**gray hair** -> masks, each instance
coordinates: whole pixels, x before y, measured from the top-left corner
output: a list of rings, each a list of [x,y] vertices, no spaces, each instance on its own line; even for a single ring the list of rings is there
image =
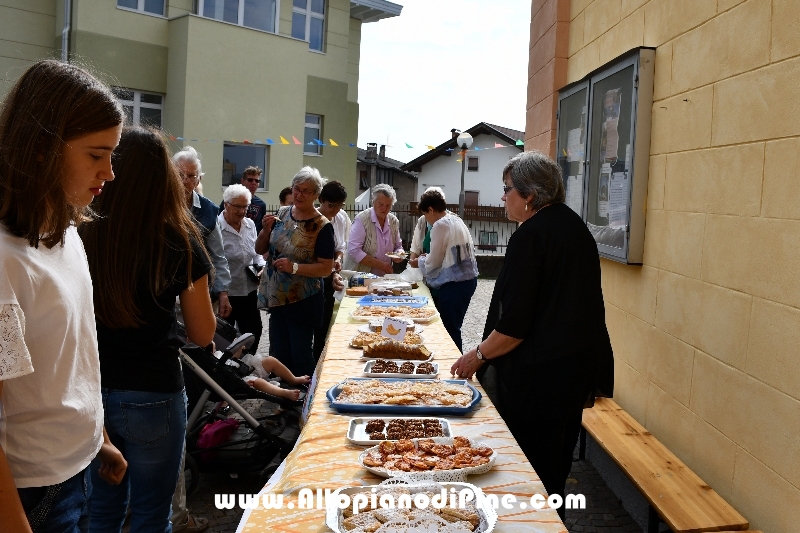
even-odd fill
[[[240,184],[234,184],[228,186],[223,193],[223,200],[226,202],[231,202],[233,199],[242,197],[246,198],[248,204],[251,202],[252,198],[251,192],[244,186]]]
[[[510,159],[503,169],[502,177],[509,176],[514,187],[522,197],[533,196],[531,208],[536,210],[550,203],[563,203],[565,199],[565,191],[560,168],[555,162],[541,152],[535,151],[529,151],[521,153]]]
[[[424,192],[424,193],[433,192],[438,192],[441,196],[443,200],[446,200],[445,194],[443,189],[440,187],[436,186],[432,186],[427,188]]]
[[[325,182],[317,169],[306,165],[305,167],[301,168],[293,178],[290,185],[293,188],[298,185],[310,182],[314,188],[314,193],[317,197],[319,195]]]
[[[201,176],[203,175],[202,170],[202,166],[199,153],[191,146],[187,146],[174,154],[172,158],[173,162],[177,165],[182,161],[188,161],[194,163],[197,168],[197,173]]]
[[[376,199],[378,194],[382,194],[390,199],[393,206],[397,200],[396,193],[393,187],[387,184],[379,184],[372,188],[371,197],[373,203]]]

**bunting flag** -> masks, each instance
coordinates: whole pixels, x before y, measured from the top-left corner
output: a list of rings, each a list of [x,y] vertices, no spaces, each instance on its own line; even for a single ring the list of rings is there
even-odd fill
[[[516,141],[516,146],[524,146],[524,142],[522,140],[518,139]]]
[[[266,144],[271,145],[275,144],[273,140],[269,138],[266,139]]]
[[[182,137],[177,137],[177,140],[186,140]]]
[[[302,145],[302,144],[296,137],[292,136],[293,141],[295,145]]]
[[[314,141],[318,146],[325,146],[327,145],[320,140],[315,138]],[[313,143],[308,143],[311,144]]]
[[[349,143],[349,147],[354,147],[356,146],[355,143]]]
[[[288,140],[287,140],[282,136],[280,136],[281,145],[282,144],[286,145],[290,144]]]
[[[482,150],[481,149],[481,148],[476,146],[474,149],[476,151]]]
[[[174,136],[171,135],[169,136],[170,140],[175,141],[178,139]]]
[[[405,143],[405,146],[410,149],[413,149],[413,146],[408,143]]]
[[[334,140],[329,138],[330,145],[333,146],[337,147],[339,146]]]
[[[246,139],[242,140],[243,144],[253,144],[252,142]]]
[[[427,145],[427,148],[430,150],[434,150],[435,148],[435,146],[429,145]]]
[[[500,144],[502,143],[495,142],[494,144],[494,148],[503,148],[507,146]]]

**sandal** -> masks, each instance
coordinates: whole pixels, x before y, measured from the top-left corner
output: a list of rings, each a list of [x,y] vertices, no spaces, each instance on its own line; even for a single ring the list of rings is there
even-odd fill
[[[200,517],[193,515],[189,515],[187,526],[181,531],[187,533],[199,533],[204,531],[209,528],[209,523],[207,518]]]

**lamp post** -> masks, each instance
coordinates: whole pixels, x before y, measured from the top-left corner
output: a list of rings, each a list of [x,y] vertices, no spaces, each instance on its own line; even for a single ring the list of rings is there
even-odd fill
[[[461,187],[459,197],[459,215],[463,220],[465,213],[465,173],[466,157],[467,151],[474,141],[472,137],[469,133],[463,132],[457,138],[457,143],[461,150],[462,161],[461,176]]]

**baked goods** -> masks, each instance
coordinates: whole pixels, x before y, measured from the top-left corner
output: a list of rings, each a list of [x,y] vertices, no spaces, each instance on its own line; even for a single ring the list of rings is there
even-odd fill
[[[406,317],[414,319],[426,319],[430,318],[436,314],[436,309],[431,307],[414,308],[406,306],[361,306],[352,312],[352,316],[361,317]]]
[[[435,368],[432,363],[426,362],[422,362],[424,363],[420,363],[416,366],[415,373],[418,374],[424,374],[429,375],[435,373]]]
[[[362,460],[364,465],[378,470],[412,472],[419,471],[460,469],[480,466],[488,464],[493,453],[491,448],[481,445],[472,445],[469,440],[463,437],[456,437],[467,441],[467,446],[458,447],[454,445],[439,443],[430,438],[414,440],[401,439],[396,442],[387,440],[365,451]],[[457,520],[469,520],[466,516],[455,514]]]
[[[472,391],[468,386],[436,380],[431,381],[414,379],[391,381],[383,381],[376,379],[346,379],[341,386],[341,392],[333,402],[340,404],[369,404],[402,405],[455,406],[467,406],[472,400]]]
[[[423,361],[430,358],[431,353],[424,345],[418,344],[407,344],[388,339],[383,341],[371,344],[364,347],[364,357],[368,358],[383,359],[398,359]]]
[[[376,333],[381,333],[384,320],[382,318],[380,319],[370,320],[369,325],[369,329]],[[415,331],[416,325],[412,319],[399,318],[398,320],[402,321],[406,323],[406,332]]]
[[[366,296],[368,293],[368,288],[363,286],[356,286],[354,287],[350,287],[346,289],[346,294],[349,296]]]
[[[361,332],[351,339],[350,345],[353,347],[362,348],[365,346],[386,340],[380,333],[373,333]],[[421,336],[412,332],[407,332],[402,342],[405,344],[421,344],[422,340]]]

